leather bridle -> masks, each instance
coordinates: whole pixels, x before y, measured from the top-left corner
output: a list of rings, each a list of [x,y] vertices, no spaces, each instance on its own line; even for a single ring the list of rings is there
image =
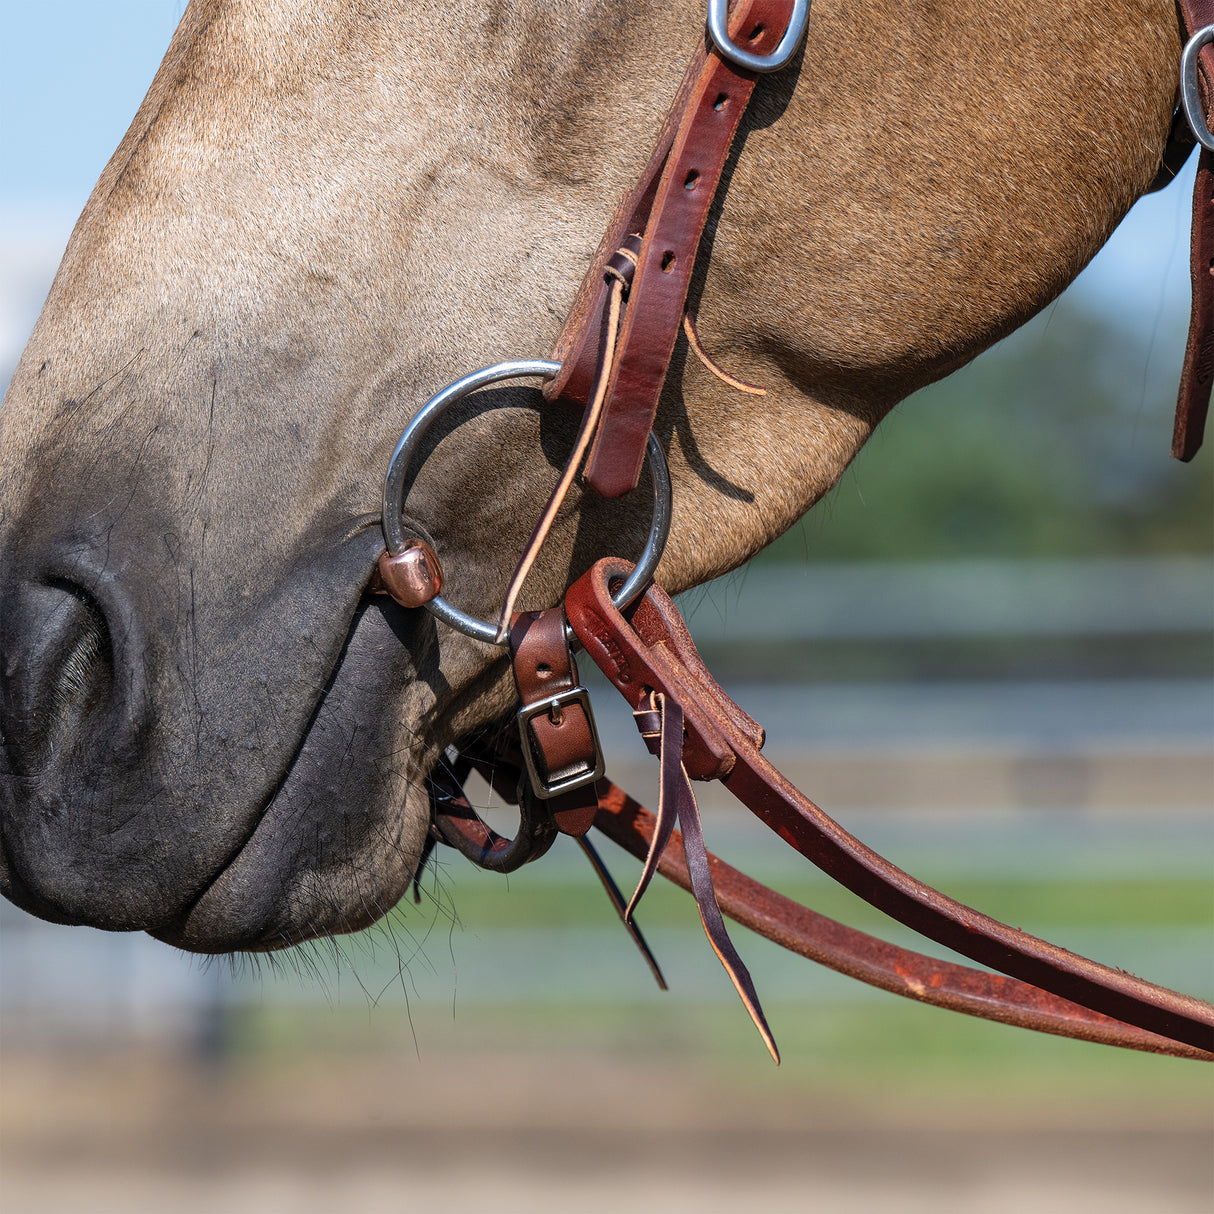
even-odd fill
[[[721,912],[801,955],[905,997],[1036,1030],[1158,1053],[1214,1060],[1214,1006],[1080,957],[987,917],[905,874],[852,836],[783,778],[761,753],[763,730],[719,686],[703,664],[673,602],[652,580],[670,524],[670,484],[651,428],[679,330],[698,345],[685,303],[698,248],[732,141],[760,71],[780,69],[797,53],[807,19],[805,0],[711,0],[709,30],[692,58],[644,174],[616,210],[559,338],[554,360],[500,364],[464,378],[427,402],[401,438],[390,465],[383,508],[387,549],[380,560],[377,585],[407,607],[427,606],[438,618],[483,642],[508,643],[522,707],[512,721],[449,750],[429,779],[432,819],[428,848],[445,842],[486,868],[506,873],[544,854],[560,832],[577,838],[662,985],[661,973],[633,921],[634,908],[655,871],[694,893],[707,934],[772,1053],[779,1059],[749,975],[725,929]],[[486,384],[518,376],[540,377],[548,401],[579,408],[584,420],[569,465],[523,556],[498,624],[472,619],[441,597],[442,569],[431,545],[405,532],[402,506],[410,463],[421,434],[447,405]],[[727,865],[704,846],[691,780],[717,780],[792,847],[856,894],[894,919],[998,973],[947,963],[875,939],[792,902]],[[562,608],[515,614],[512,602],[576,473],[605,498],[635,490],[648,451],[655,504],[649,542],[638,566],[617,558],[602,560],[567,590]],[[1203,146],[1195,211],[1194,312],[1172,453],[1189,460],[1200,443],[1213,365],[1214,146],[1198,84],[1214,99],[1214,0],[1184,0],[1188,30],[1186,111]],[[659,809],[652,815],[605,777],[588,695],[578,678],[573,646],[580,645],[631,705],[641,735],[661,765]],[[515,838],[502,838],[478,817],[462,789],[475,770],[521,812]],[[645,863],[637,891],[626,904],[586,836],[592,826]]]

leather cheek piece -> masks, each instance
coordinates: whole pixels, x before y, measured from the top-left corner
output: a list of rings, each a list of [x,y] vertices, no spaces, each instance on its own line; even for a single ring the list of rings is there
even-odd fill
[[[560,608],[536,613],[521,613],[513,617],[510,632],[515,677],[524,709],[559,694],[576,690],[577,680],[576,668],[566,640],[564,612]],[[543,782],[550,786],[583,773],[595,771],[598,761],[598,745],[585,708],[574,700],[529,716],[523,725],[528,735],[523,741]],[[592,784],[548,798],[548,808],[559,831],[579,837],[591,827],[598,804]]]
[[[684,314],[687,295],[701,239],[735,135],[758,77],[731,64],[705,44],[692,59],[639,185],[619,207],[578,294],[555,349],[563,370],[545,387],[545,394],[585,409],[601,356],[606,269],[617,249],[637,233],[643,237],[617,351],[616,369],[586,466],[585,480],[604,497],[618,497],[636,486],[649,433]],[[793,0],[737,0],[730,15],[730,34],[760,55],[775,48],[791,18]]]
[[[1190,461],[1201,446],[1214,378],[1214,153],[1202,149],[1194,189],[1191,246],[1191,316],[1175,420],[1171,455],[1183,461]]]

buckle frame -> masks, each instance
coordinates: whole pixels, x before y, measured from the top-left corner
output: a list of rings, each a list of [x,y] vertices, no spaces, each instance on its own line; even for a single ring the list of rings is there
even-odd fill
[[[710,37],[720,55],[741,69],[756,73],[768,73],[781,70],[794,56],[805,34],[809,16],[810,0],[794,0],[788,26],[774,51],[767,55],[760,55],[744,50],[729,37],[727,0],[709,0],[707,21]]]
[[[1205,111],[1202,104],[1198,76],[1198,57],[1202,49],[1214,41],[1214,25],[1209,25],[1197,31],[1190,39],[1183,50],[1180,75],[1182,104],[1188,121],[1198,142],[1208,151],[1214,151],[1214,135],[1207,124]]]
[[[605,762],[590,702],[589,691],[582,685],[555,694],[522,707],[516,715],[523,758],[533,794],[541,800],[547,800],[597,782],[605,773]],[[540,772],[532,733],[528,727],[532,719],[542,714],[551,716],[574,704],[580,705],[585,715],[594,749],[594,766],[554,779],[546,779]]]

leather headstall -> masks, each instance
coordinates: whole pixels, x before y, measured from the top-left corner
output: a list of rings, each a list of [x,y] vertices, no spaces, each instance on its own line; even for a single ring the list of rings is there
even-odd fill
[[[767,56],[766,71],[799,36],[806,0],[734,0],[724,44],[717,25],[696,49],[642,178],[617,209],[561,332],[554,361],[501,364],[458,380],[423,407],[395,451],[384,496],[388,550],[380,560],[380,587],[408,606],[427,605],[439,618],[486,642],[508,640],[521,707],[512,720],[449,749],[430,777],[431,841],[449,844],[483,867],[507,873],[544,854],[560,832],[575,837],[663,988],[662,976],[634,921],[635,908],[655,872],[693,893],[705,931],[774,1058],[779,1057],[747,968],[727,934],[722,913],[802,956],[887,991],[946,1008],[1035,1030],[1161,1054],[1214,1061],[1214,1006],[1063,950],[969,908],[910,876],[861,843],[788,782],[761,754],[765,732],[712,679],[671,599],[651,579],[669,523],[669,505],[656,490],[652,538],[638,569],[620,559],[603,559],[567,590],[563,608],[515,614],[512,601],[584,456],[584,480],[604,497],[617,497],[635,488],[648,446],[655,488],[669,482],[650,431],[678,332],[686,323],[686,300],[699,245],[736,131],[757,80],[746,56]],[[523,375],[543,377],[548,398],[585,411],[574,453],[515,573],[498,628],[465,616],[441,599],[442,570],[428,542],[403,536],[401,521],[407,467],[418,438],[440,409],[481,385]],[[734,870],[706,849],[692,781],[716,780],[793,848],[852,892],[904,925],[997,973],[978,970],[897,947],[820,915]],[[1200,444],[1214,362],[1214,153],[1203,149],[1195,203],[1193,321],[1173,453],[1188,460]],[[576,641],[632,706],[640,736],[660,761],[659,805],[653,815],[606,778],[588,695],[579,680],[571,642]],[[519,811],[519,830],[508,840],[483,823],[462,787],[474,770]],[[636,890],[626,902],[586,835],[592,827],[644,862]],[[1191,34],[1214,23],[1214,0],[1181,0]],[[1199,47],[1204,115],[1214,94],[1214,51]],[[716,21],[725,0],[711,0]]]
[[[1214,0],[1179,0],[1186,43],[1196,51],[1196,86],[1200,96],[1200,114],[1187,114],[1192,127],[1204,126],[1194,132],[1202,145],[1194,187],[1190,257],[1191,287],[1191,315],[1175,420],[1171,455],[1189,462],[1201,447],[1214,379],[1214,145],[1210,137],[1210,119],[1214,112],[1214,44],[1209,37],[1214,33]]]
[[[685,304],[700,242],[735,135],[753,92],[758,77],[724,58],[707,38],[693,55],[654,150],[637,185],[616,210],[557,341],[555,356],[563,370],[545,386],[545,396],[583,410],[591,396],[603,354],[603,316],[611,283],[605,270],[618,250],[628,250],[636,262],[601,421],[584,469],[584,481],[606,497],[617,497],[636,487],[647,439],[685,311]],[[792,15],[793,0],[737,0],[730,13],[729,33],[755,53],[769,53],[781,39]]]

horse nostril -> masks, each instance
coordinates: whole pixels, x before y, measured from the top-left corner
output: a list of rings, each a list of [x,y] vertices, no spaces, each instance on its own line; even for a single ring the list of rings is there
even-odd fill
[[[95,598],[84,588],[67,580],[49,579],[45,583],[23,585],[6,608],[0,634],[3,659],[0,666],[6,734],[26,751],[27,760],[41,752],[44,758],[56,749],[56,739],[63,739],[109,699],[113,683],[113,659],[110,633],[103,613]]]
[[[64,582],[52,583],[49,589],[61,591],[65,597],[61,602],[64,628],[63,639],[66,643],[59,666],[59,675],[52,689],[54,715],[57,720],[65,719],[82,699],[87,701],[98,693],[107,691],[112,680],[112,658],[110,637],[104,614],[95,599],[80,587]],[[88,704],[79,704],[80,708],[87,711]]]

